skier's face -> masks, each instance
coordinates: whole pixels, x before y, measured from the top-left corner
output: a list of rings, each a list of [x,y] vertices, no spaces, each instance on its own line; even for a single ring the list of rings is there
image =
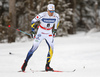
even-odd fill
[[[48,10],[48,14],[49,16],[53,16],[53,15],[55,11],[53,10]]]

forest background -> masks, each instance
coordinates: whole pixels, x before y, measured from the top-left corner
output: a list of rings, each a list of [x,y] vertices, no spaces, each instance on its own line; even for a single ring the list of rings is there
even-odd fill
[[[0,0],[0,43],[2,43],[9,42],[7,43],[15,42],[18,37],[19,39],[19,41],[22,37],[27,36],[30,40],[31,38],[29,36],[17,31],[16,28],[17,29],[21,30],[28,33],[30,33],[31,29],[31,21],[35,16],[41,12],[46,11],[47,11],[47,6],[50,2],[51,3],[55,4],[56,8],[56,12],[59,13],[60,17],[60,24],[57,31],[57,37],[68,36],[68,34],[76,34],[78,30],[79,31],[83,31],[88,32],[92,30],[92,31],[96,31],[96,32],[100,31],[100,0]],[[36,25],[37,26],[39,25],[39,22],[37,22]],[[11,25],[12,28],[9,28],[8,25]],[[36,29],[37,32],[37,27]]]

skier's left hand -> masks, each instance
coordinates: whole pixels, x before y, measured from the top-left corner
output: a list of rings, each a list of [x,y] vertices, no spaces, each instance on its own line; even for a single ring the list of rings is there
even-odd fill
[[[35,32],[34,28],[32,28],[31,33],[32,38],[36,37],[35,36]]]
[[[56,35],[56,33],[57,29],[54,29],[53,34],[54,38]]]
[[[34,37],[35,32],[31,31],[31,35],[33,39]]]

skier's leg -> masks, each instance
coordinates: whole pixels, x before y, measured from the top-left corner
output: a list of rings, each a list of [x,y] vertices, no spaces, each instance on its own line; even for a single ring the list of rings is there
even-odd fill
[[[24,62],[24,63],[21,68],[23,72],[24,70],[25,72],[25,69],[29,60],[35,51],[38,47],[39,43],[34,43],[34,44],[30,50],[29,51]]]
[[[40,43],[34,43],[34,45],[32,47],[29,51],[26,57],[25,61],[28,62],[31,57],[37,48],[38,48],[39,44]]]
[[[54,45],[54,41],[53,37],[48,38],[50,39],[46,39],[46,42],[49,48],[49,51],[47,57],[47,61],[45,70],[48,71],[52,71],[54,70],[50,67],[50,63],[53,55]]]
[[[29,60],[35,51],[38,47],[40,43],[42,40],[42,38],[36,37],[36,39],[34,39],[34,43],[32,47],[29,51],[24,62],[24,63],[21,68],[23,72],[24,70],[25,72],[25,69]]]

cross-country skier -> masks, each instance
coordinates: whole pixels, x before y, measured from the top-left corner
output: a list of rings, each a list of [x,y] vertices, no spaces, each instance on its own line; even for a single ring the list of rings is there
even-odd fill
[[[32,47],[29,51],[25,60],[21,68],[22,71],[24,72],[28,62],[32,55],[36,50],[43,39],[45,39],[46,42],[49,48],[49,51],[47,56],[47,60],[45,68],[45,71],[53,71],[53,68],[50,67],[50,64],[54,49],[54,39],[53,38],[56,34],[57,28],[59,25],[59,14],[55,12],[55,5],[53,4],[48,4],[47,8],[47,12],[43,12],[37,15],[31,22],[32,26],[31,24],[32,29],[31,33],[32,31],[32,35],[34,38],[35,30],[34,32],[35,28],[35,23],[38,21],[40,21],[40,26],[39,24],[38,30],[36,35],[36,39],[35,37],[33,45]],[[54,30],[52,33],[52,31],[53,26],[54,26]],[[54,25],[55,24],[55,27]]]

